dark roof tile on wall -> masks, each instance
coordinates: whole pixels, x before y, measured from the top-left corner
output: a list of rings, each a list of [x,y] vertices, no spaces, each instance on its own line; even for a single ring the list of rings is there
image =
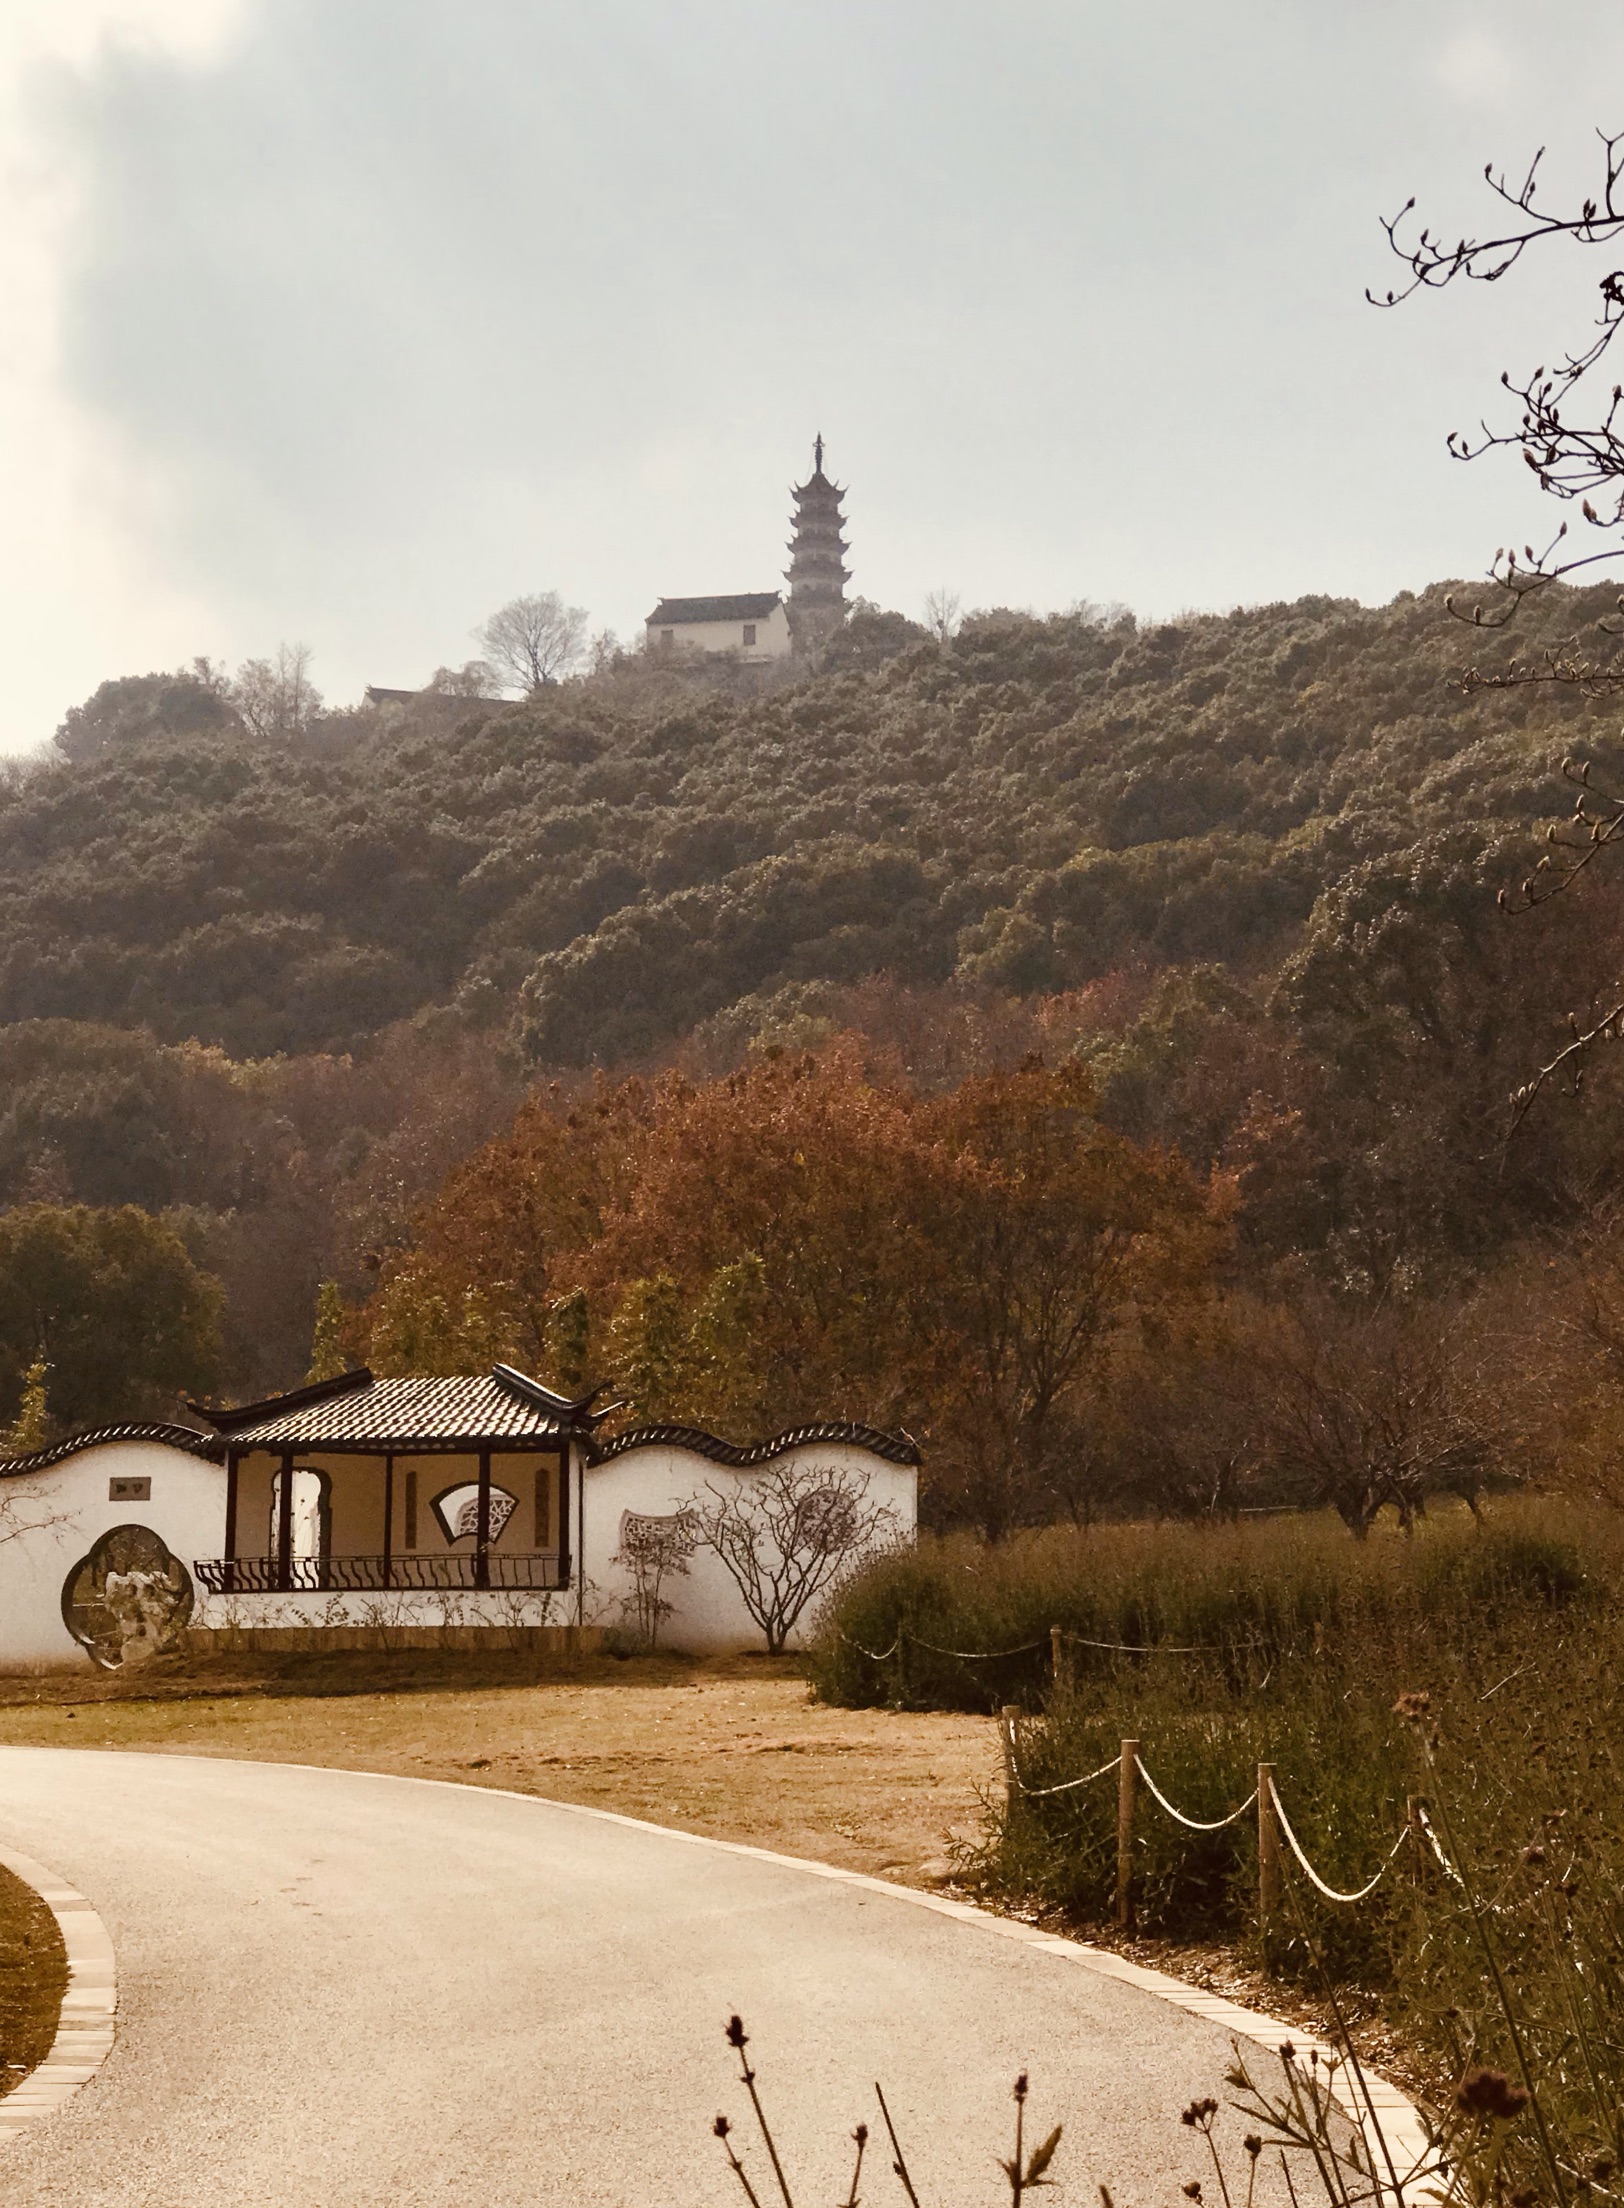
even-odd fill
[[[104,1445],[128,1442],[153,1442],[179,1448],[198,1458],[219,1462],[224,1456],[224,1444],[219,1437],[165,1422],[131,1422],[80,1431],[42,1449],[22,1456],[0,1459],[0,1478],[13,1478],[46,1469],[85,1450]]]
[[[560,1396],[505,1366],[485,1375],[380,1379],[360,1372],[245,1409],[250,1417],[217,1410],[224,1431],[212,1435],[166,1422],[132,1422],[86,1430],[26,1456],[0,1460],[0,1480],[44,1470],[88,1448],[122,1442],[156,1442],[217,1463],[231,1450],[462,1451],[487,1446],[554,1447],[571,1433],[585,1441],[589,1463],[603,1464],[640,1447],[676,1447],[737,1470],[762,1465],[797,1448],[826,1444],[857,1446],[900,1466],[918,1466],[921,1452],[911,1438],[847,1421],[804,1424],[759,1444],[739,1446],[692,1426],[672,1423],[635,1428],[600,1442],[590,1437],[594,1416],[585,1402]]]
[[[764,1443],[746,1446],[734,1445],[694,1427],[677,1424],[653,1425],[628,1431],[589,1446],[589,1462],[599,1465],[640,1446],[680,1447],[729,1467],[742,1469],[764,1464],[797,1448],[821,1444],[857,1446],[900,1466],[918,1466],[922,1458],[917,1445],[909,1436],[890,1433],[858,1423],[820,1422],[792,1429]]]

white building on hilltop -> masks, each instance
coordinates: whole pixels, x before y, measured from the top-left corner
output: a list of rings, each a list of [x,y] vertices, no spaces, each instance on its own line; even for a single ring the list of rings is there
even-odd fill
[[[748,663],[778,661],[796,652],[813,655],[838,632],[847,615],[844,491],[824,474],[824,441],[820,433],[813,447],[814,470],[807,482],[794,486],[788,598],[778,592],[690,598],[663,597],[645,624],[648,649],[653,653],[725,656]]]
[[[663,598],[645,624],[651,652],[728,655],[752,664],[789,657],[792,643],[787,611],[780,592],[692,598]]]

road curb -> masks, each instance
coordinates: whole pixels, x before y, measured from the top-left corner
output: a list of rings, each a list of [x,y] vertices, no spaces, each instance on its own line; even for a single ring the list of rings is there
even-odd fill
[[[1275,2055],[1289,2042],[1304,2061],[1315,2054],[1320,2064],[1334,2063],[1338,2106],[1365,2139],[1382,2197],[1405,2190],[1432,2165],[1428,2128],[1419,2108],[1398,2086],[1362,2065],[1356,2082],[1347,2079],[1347,2066],[1331,2046],[1299,2028],[1106,1950],[1060,1936],[953,1898],[827,1863],[665,1826],[602,1808],[516,1790],[401,1773],[359,1771],[336,1765],[284,1765],[280,1767],[374,1779],[392,1784],[435,1787],[526,1802],[794,1870],[875,1893],[963,1921],[1141,1991]],[[190,1757],[183,1760],[253,1764],[258,1759]]]
[[[98,2072],[114,2045],[117,2001],[116,1963],[113,1946],[102,1920],[87,1898],[34,1859],[0,1847],[0,1863],[32,1888],[54,1915],[67,1953],[68,1975],[55,2040],[41,2063],[0,2103],[0,2144],[16,2138],[65,2103]]]

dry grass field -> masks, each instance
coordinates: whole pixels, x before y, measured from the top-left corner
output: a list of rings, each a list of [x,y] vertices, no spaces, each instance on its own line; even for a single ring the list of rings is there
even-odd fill
[[[712,1662],[592,1659],[520,1679],[485,1659],[338,1658],[199,1664],[108,1682],[80,1675],[0,1682],[0,1742],[226,1756],[363,1769],[514,1789],[927,1885],[943,1880],[952,1838],[979,1826],[979,1791],[998,1782],[998,1749],[992,1720],[960,1713],[840,1710],[814,1704],[794,1662],[749,1658]]]

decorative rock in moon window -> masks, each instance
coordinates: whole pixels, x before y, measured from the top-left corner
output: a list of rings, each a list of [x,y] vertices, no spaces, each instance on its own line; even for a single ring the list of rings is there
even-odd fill
[[[141,1525],[127,1524],[108,1530],[70,1571],[62,1588],[61,1611],[67,1629],[100,1667],[111,1670],[136,1665],[177,1645],[193,1610],[194,1596],[190,1574],[154,1531]]]
[[[448,1543],[464,1538],[477,1538],[479,1511],[479,1486],[477,1482],[464,1482],[445,1490],[433,1498],[431,1506]],[[518,1506],[518,1497],[493,1483],[489,1491],[488,1535],[491,1541],[499,1539]]]

